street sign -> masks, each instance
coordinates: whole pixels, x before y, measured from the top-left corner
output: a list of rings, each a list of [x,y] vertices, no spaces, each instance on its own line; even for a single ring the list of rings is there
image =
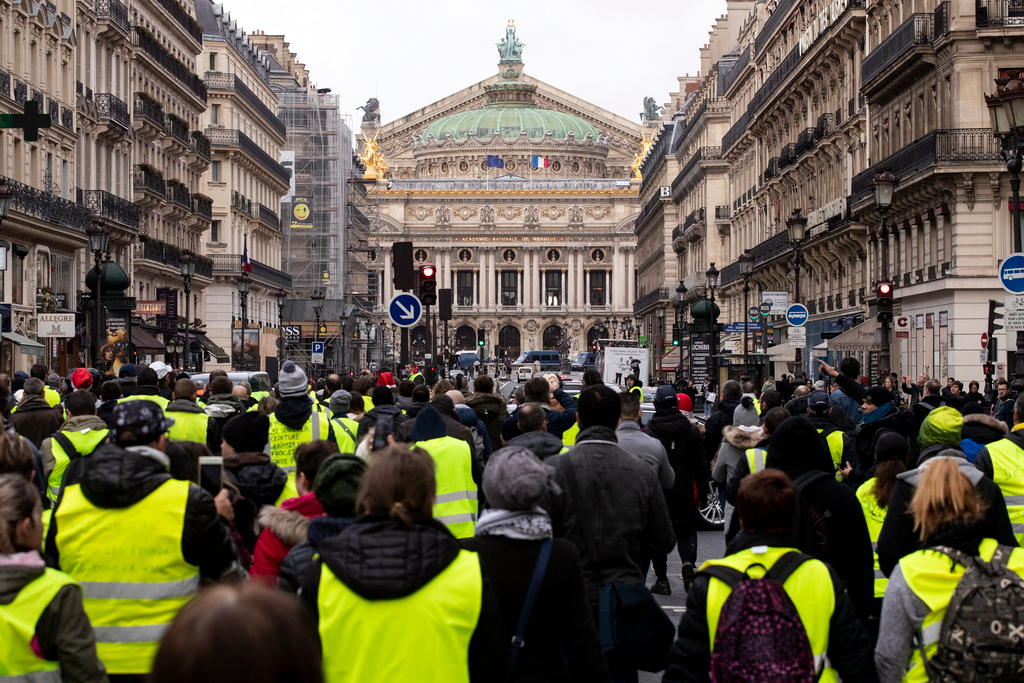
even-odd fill
[[[1020,294],[1024,293],[1024,254],[1020,253],[1013,253],[1006,257],[1000,264],[999,275],[1001,283],[1005,290],[1012,294]]]
[[[723,333],[740,333],[744,332],[744,327],[746,324],[746,331],[749,332],[761,331],[764,327],[761,322],[735,322],[731,323],[725,323],[723,326]]]
[[[37,336],[40,338],[70,338],[75,336],[75,313],[39,313],[37,316]]]
[[[909,317],[905,316],[898,316],[895,321],[895,328],[896,338],[909,338],[910,321]]]
[[[763,316],[767,316],[771,314],[772,310],[772,304],[769,302],[763,302],[758,309],[759,313]]]
[[[388,310],[390,320],[396,325],[407,328],[415,326],[420,320],[422,313],[422,305],[419,298],[415,295],[410,293],[399,293],[394,296],[389,303]]]
[[[324,360],[325,342],[321,341],[315,341],[311,343],[311,362],[315,364],[323,364]]]
[[[759,306],[752,306],[748,308],[747,314],[750,321],[757,321],[760,314]]]
[[[808,310],[803,304],[795,303],[788,307],[785,313],[786,321],[792,326],[796,327],[803,326],[807,321],[809,315]]]
[[[1005,307],[1003,323],[1004,330],[1008,334],[1024,331],[1024,295],[1006,295],[1005,300]]]
[[[790,327],[788,333],[788,344],[793,347],[802,348],[806,346],[806,327],[800,326],[796,326],[794,327]]]
[[[987,332],[981,332],[980,344],[982,349],[987,349],[989,344],[989,336]]]
[[[769,292],[762,292],[762,301],[770,304],[770,311],[765,313],[762,306],[762,314],[784,315],[789,305],[790,297],[789,293],[785,291]]]

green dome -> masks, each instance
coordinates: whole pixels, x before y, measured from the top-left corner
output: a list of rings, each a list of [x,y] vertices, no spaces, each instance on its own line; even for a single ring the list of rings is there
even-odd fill
[[[131,285],[131,278],[124,268],[112,261],[104,261],[101,266],[103,274],[101,297],[120,295]],[[94,265],[86,272],[85,283],[89,290],[95,292],[97,273]]]
[[[529,106],[492,106],[464,111],[441,118],[428,126],[421,135],[423,139],[444,140],[448,135],[457,140],[466,139],[471,131],[480,139],[489,140],[497,130],[505,140],[515,140],[524,130],[530,140],[541,140],[550,131],[554,139],[566,139],[571,132],[577,141],[583,141],[588,134],[594,142],[600,136],[595,126],[571,114]]]

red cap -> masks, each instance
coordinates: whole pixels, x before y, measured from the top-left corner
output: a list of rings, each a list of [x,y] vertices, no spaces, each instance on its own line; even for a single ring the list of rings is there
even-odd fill
[[[682,411],[691,412],[693,408],[692,398],[687,394],[683,393],[677,393],[678,405],[678,409]]]
[[[86,368],[77,368],[71,373],[70,378],[73,389],[86,389],[92,387],[92,375]]]

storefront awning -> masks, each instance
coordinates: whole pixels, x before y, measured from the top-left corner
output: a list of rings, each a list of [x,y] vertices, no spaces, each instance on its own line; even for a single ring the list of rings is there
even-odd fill
[[[877,321],[873,320],[867,320],[828,340],[828,351],[834,351],[844,353],[848,353],[880,350],[880,346],[876,342]]]
[[[15,344],[21,347],[21,352],[30,355],[42,355],[44,349],[42,345],[38,342],[18,333],[10,332],[2,333],[2,338]]]
[[[164,353],[166,349],[166,345],[147,331],[137,326],[133,326],[131,332],[132,343],[136,351],[146,353]]]
[[[204,334],[196,334],[195,338],[205,350],[213,356],[218,363],[225,363],[229,362],[229,356],[222,348],[217,345]]]
[[[673,371],[677,370],[680,364],[681,352],[679,347],[674,347],[662,356],[660,362],[660,369],[663,371]]]
[[[796,348],[792,346],[788,344],[779,344],[768,348],[766,354],[770,362],[795,362],[796,358]]]

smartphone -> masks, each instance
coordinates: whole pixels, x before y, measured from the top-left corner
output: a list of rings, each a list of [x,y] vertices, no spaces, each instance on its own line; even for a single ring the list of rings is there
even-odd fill
[[[199,460],[200,476],[200,484],[202,488],[208,491],[211,495],[216,496],[222,488],[223,476],[223,456],[200,456]]]
[[[394,420],[392,415],[388,414],[384,414],[377,417],[374,427],[374,439],[372,445],[372,450],[376,451],[385,448],[388,444],[388,436],[392,435],[394,431]]]

